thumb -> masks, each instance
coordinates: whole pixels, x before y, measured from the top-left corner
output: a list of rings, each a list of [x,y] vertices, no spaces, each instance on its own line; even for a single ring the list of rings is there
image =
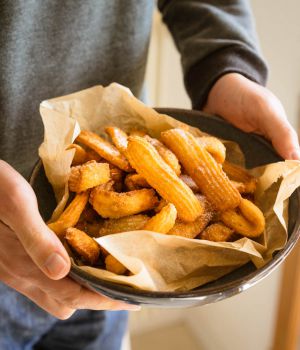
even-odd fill
[[[42,272],[52,279],[59,279],[64,277],[70,271],[70,260],[66,251],[58,238],[47,226],[44,222],[39,213],[35,195],[31,187],[24,178],[5,162],[0,161],[0,219],[14,231],[25,250]]]
[[[261,128],[265,130],[265,135],[272,143],[272,144],[279,154],[285,159],[289,159],[300,160],[300,152],[298,136],[296,132],[293,128],[289,122],[287,118],[284,110],[280,102],[276,98],[275,103],[270,105],[274,107],[266,110],[270,113],[266,113],[261,120],[264,126]]]
[[[274,147],[278,152],[284,159],[289,159],[300,160],[300,152],[298,140],[298,137],[295,131],[287,122],[283,123],[277,127],[277,129],[275,125],[270,126],[268,134],[271,141]]]

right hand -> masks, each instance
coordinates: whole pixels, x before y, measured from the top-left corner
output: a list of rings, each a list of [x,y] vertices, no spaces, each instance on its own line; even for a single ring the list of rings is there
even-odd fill
[[[284,159],[289,159],[300,160],[300,148],[297,134],[290,124],[286,115],[284,108],[278,98],[268,89],[256,83],[237,73],[228,73],[219,78],[210,91],[206,105],[203,110],[208,113],[219,115],[235,126],[246,132],[253,132],[262,135],[267,139],[271,141],[274,148]]]
[[[113,300],[88,290],[66,276],[70,269],[70,260],[66,251],[57,236],[49,229],[40,216],[35,195],[31,187],[21,175],[5,162],[0,159],[0,281],[13,288],[30,299],[36,304],[52,315],[60,319],[67,319],[78,309],[107,310],[137,310],[136,306]]]

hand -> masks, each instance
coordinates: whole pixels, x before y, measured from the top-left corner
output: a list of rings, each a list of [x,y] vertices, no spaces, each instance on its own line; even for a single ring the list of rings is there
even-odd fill
[[[84,288],[67,277],[70,267],[70,260],[62,244],[55,234],[46,226],[39,214],[35,195],[29,184],[12,168],[5,162],[0,160],[0,280],[9,286],[26,296],[49,313],[58,318],[65,319],[71,316],[76,309],[110,310],[125,309],[132,310],[137,308],[128,304],[112,300],[104,296],[99,295]]]
[[[215,84],[210,91],[204,111],[212,114],[216,114],[222,117],[237,127],[247,132],[253,132],[262,135],[272,142],[273,146],[284,159],[296,159],[300,160],[300,152],[297,134],[288,121],[283,106],[275,95],[267,89],[253,82],[241,75],[236,73],[230,73],[221,77]]]

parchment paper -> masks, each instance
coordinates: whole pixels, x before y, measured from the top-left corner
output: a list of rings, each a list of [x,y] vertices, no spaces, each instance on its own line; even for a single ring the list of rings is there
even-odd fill
[[[131,276],[119,276],[101,269],[85,266],[79,267],[100,278],[129,285],[138,288],[154,291],[188,290],[218,278],[250,261],[260,268],[272,258],[273,252],[283,248],[287,239],[287,218],[288,198],[300,184],[300,161],[284,161],[251,170],[253,174],[260,177],[255,195],[256,202],[266,217],[266,231],[257,241],[245,238],[232,242],[217,243],[204,240],[191,239],[145,231],[126,232],[102,237],[96,239],[105,249],[119,260],[131,272]],[[40,106],[40,111],[45,128],[45,137],[39,151],[47,177],[54,189],[58,205],[52,216],[52,220],[56,219],[62,211],[68,198],[67,183],[74,151],[66,149],[74,140],[82,129],[91,130],[105,137],[104,126],[115,125],[127,130],[134,128],[146,129],[151,136],[159,137],[161,131],[178,126],[185,127],[195,135],[202,135],[201,131],[178,121],[169,116],[160,114],[145,105],[134,97],[128,89],[118,84],[114,83],[107,87],[97,86],[65,96],[43,101]],[[230,161],[241,162],[242,158],[237,146],[230,142],[225,142]]]

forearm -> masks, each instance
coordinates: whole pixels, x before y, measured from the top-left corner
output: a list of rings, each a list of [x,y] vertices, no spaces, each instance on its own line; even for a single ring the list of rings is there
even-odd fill
[[[189,0],[185,1],[177,0],[159,0],[158,5],[165,22],[172,34],[176,45],[181,54],[186,88],[191,99],[194,108],[202,108],[212,87],[217,80],[226,73],[237,72],[254,81],[264,85],[266,81],[267,73],[266,65],[258,52],[255,32],[248,3],[244,0],[224,1],[226,0],[210,1]]]

